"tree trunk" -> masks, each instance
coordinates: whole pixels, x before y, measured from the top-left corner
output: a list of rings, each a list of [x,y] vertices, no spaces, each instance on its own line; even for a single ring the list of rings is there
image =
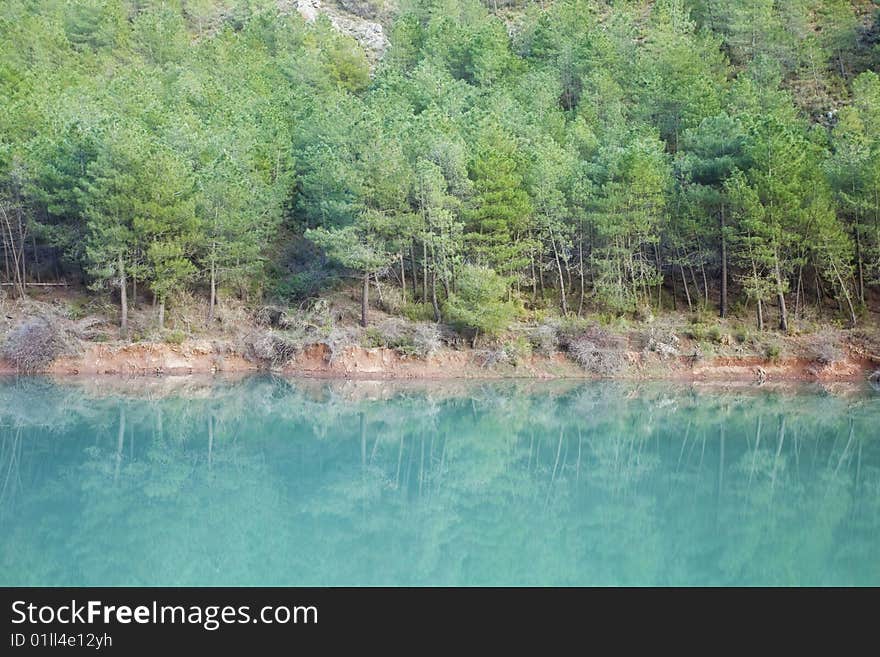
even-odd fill
[[[165,326],[165,301],[164,297],[159,300],[158,318],[160,330],[164,330]]]
[[[864,276],[863,259],[861,241],[860,231],[857,225],[855,233],[856,233],[856,250],[857,260],[858,282],[858,297],[862,305],[865,303],[865,287]]]
[[[663,275],[662,263],[661,260],[659,247],[659,243],[655,243],[654,248],[655,262],[659,278],[657,289],[658,294],[657,298],[658,302],[658,312],[662,311],[662,301]]]
[[[674,264],[673,264],[670,278],[672,289],[672,303],[673,311],[677,311],[677,295],[676,278],[674,274]]]
[[[9,260],[9,250],[5,244],[6,241],[4,232],[4,261],[5,267],[6,279],[11,282],[12,278]]]
[[[537,301],[537,279],[536,275],[534,255],[533,251],[530,255],[530,268],[531,276],[532,296],[531,300],[533,304]]]
[[[557,265],[561,306],[563,316],[567,315],[568,311],[566,297],[566,291],[559,253],[555,243],[555,239],[551,231],[550,238],[551,236],[551,243],[553,247],[555,260]]]
[[[361,320],[360,322],[362,327],[367,327],[368,323],[368,312],[369,290],[369,282],[370,276],[369,272],[365,272],[363,278],[363,283],[361,305]]]
[[[403,249],[401,249],[399,256],[400,261],[401,281],[401,289],[402,299],[405,304],[407,300],[406,278],[404,258]]]
[[[695,295],[694,302],[699,305],[700,288],[699,284],[696,278],[693,266],[689,264],[688,269],[690,271],[691,277],[695,290]]]
[[[724,207],[722,203],[720,216],[721,226],[721,293],[720,316],[725,319],[728,314],[728,265],[727,248],[725,216]]]
[[[579,304],[577,314],[580,318],[583,309],[585,298],[585,280],[584,271],[583,248],[583,237],[581,234],[581,239],[579,245],[579,277],[580,289]]]
[[[216,297],[216,268],[215,261],[212,257],[211,263],[210,276],[210,298],[208,318],[208,324],[210,325],[214,322]]]
[[[41,282],[40,269],[40,265],[38,255],[38,253],[35,236],[32,232],[31,234],[32,242],[32,250],[34,262],[34,266],[33,270],[37,282]]]
[[[682,264],[680,264],[680,271],[683,284],[689,312],[692,311],[692,304],[685,272],[684,268]]]
[[[24,295],[25,282],[27,278],[25,253],[26,237],[25,225],[22,221],[22,211],[20,205],[17,213],[18,221],[19,247],[19,254],[18,254],[21,270],[21,282],[22,298]]]
[[[9,214],[4,208],[0,207],[0,211],[3,212],[4,223],[6,224],[7,232],[4,236],[8,240],[4,251],[8,260],[8,254],[12,253],[12,262],[14,275],[13,288],[16,291],[19,298],[24,298],[25,294],[24,279],[25,279],[24,266],[22,259],[22,252],[14,236],[12,223],[9,217]],[[20,218],[17,225],[21,226]],[[19,231],[19,238],[21,238],[20,229]]]
[[[411,268],[411,282],[413,302],[417,302],[418,292],[417,267],[416,261],[414,239],[410,246]]]
[[[117,261],[121,299],[120,297],[121,309],[120,332],[123,337],[127,337],[128,325],[128,313],[127,292],[126,277],[123,257],[119,253]]]
[[[434,317],[434,321],[438,323],[441,321],[441,317],[436,292],[437,283],[436,264],[436,258],[434,255],[434,250],[432,245],[432,259],[430,293]]]
[[[567,265],[565,271],[566,276],[567,280],[567,293],[572,295],[574,290],[571,272],[571,267]]]
[[[760,332],[764,332],[764,324],[762,303],[761,299],[757,299],[757,316],[758,328]]]
[[[854,328],[856,325],[856,316],[851,298],[847,288],[843,280],[835,263],[832,260],[832,265],[842,291],[847,302],[850,318],[850,328]]]
[[[422,299],[423,303],[428,303],[428,272],[427,249],[427,244],[424,240],[422,244],[423,248],[422,251],[423,263],[422,261],[423,269],[423,294]]]
[[[703,281],[704,291],[704,303],[706,308],[708,308],[709,302],[708,282],[704,263],[701,263],[700,267]]]
[[[778,261],[778,258],[775,264],[775,270],[777,286],[777,297],[780,310],[780,318],[779,329],[784,332],[788,332],[788,317],[786,305],[783,288],[783,283]]]
[[[378,302],[380,306],[384,305],[384,300],[381,287],[378,272],[374,276],[374,280],[377,293]]]

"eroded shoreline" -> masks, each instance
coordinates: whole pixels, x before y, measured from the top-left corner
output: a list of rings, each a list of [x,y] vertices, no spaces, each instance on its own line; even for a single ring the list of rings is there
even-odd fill
[[[584,370],[560,352],[549,356],[531,355],[514,363],[488,364],[475,351],[444,349],[425,359],[405,356],[392,349],[348,346],[333,354],[324,344],[313,344],[299,352],[283,367],[273,368],[266,363],[235,351],[216,341],[203,340],[174,345],[159,343],[110,344],[85,344],[79,354],[59,357],[45,367],[31,373],[58,376],[172,376],[200,374],[273,372],[281,375],[318,378],[439,380],[456,379],[575,379],[641,380],[759,382],[776,381],[809,382],[864,381],[880,367],[876,359],[868,355],[848,353],[838,361],[822,363],[803,358],[782,358],[774,360],[748,355],[742,357],[718,356],[696,359],[690,356],[663,357],[657,354],[632,351],[621,352],[626,364],[620,372],[603,376]],[[0,360],[0,374],[21,374],[9,363]]]

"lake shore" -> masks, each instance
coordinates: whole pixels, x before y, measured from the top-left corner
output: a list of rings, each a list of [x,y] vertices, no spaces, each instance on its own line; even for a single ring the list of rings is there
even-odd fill
[[[33,373],[56,375],[100,376],[105,375],[143,376],[174,376],[196,374],[241,373],[268,371],[286,375],[320,378],[361,379],[500,379],[515,378],[538,379],[587,379],[756,382],[777,381],[864,381],[880,367],[875,356],[850,351],[836,361],[824,363],[802,357],[769,359],[754,355],[697,357],[690,355],[665,356],[652,352],[621,350],[619,356],[624,364],[617,372],[600,375],[583,369],[561,352],[547,356],[531,354],[512,362],[489,362],[485,353],[471,349],[441,349],[426,358],[406,356],[391,348],[369,348],[351,345],[334,352],[325,344],[317,343],[306,347],[282,367],[273,367],[220,341],[190,340],[178,345],[162,343],[83,343],[78,354],[61,356]],[[17,374],[16,367],[0,359],[0,374]]]

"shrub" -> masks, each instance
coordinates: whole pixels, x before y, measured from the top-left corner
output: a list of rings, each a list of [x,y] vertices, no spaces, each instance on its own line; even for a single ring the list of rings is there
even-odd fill
[[[502,346],[497,345],[486,349],[482,349],[475,352],[475,356],[479,361],[482,368],[491,368],[501,364],[506,364],[510,362],[510,353]]]
[[[412,342],[416,355],[422,358],[426,358],[431,355],[441,347],[441,334],[439,326],[434,323],[423,322],[418,324],[414,328],[412,338]]]
[[[699,307],[690,314],[688,320],[691,325],[701,324],[705,324],[713,320],[713,316],[705,308]]]
[[[751,340],[751,331],[747,327],[743,326],[738,326],[735,331],[734,334],[735,339],[740,343],[743,344]]]
[[[272,368],[284,367],[298,352],[298,345],[292,340],[280,334],[270,330],[271,331],[258,331],[250,335],[246,340],[247,355],[253,358],[264,361]]]
[[[562,319],[558,324],[557,335],[558,342],[563,346],[569,341],[596,327],[592,322],[584,318],[570,316]]]
[[[374,326],[367,327],[360,344],[365,348],[379,348],[388,346],[385,336],[379,328]]]
[[[425,358],[435,352],[441,345],[440,327],[436,324],[431,322],[421,322],[417,324],[408,324],[399,319],[390,318],[377,325],[366,329],[361,340],[361,345],[366,348],[391,348],[404,355]]]
[[[329,350],[329,359],[331,363],[338,354],[342,352],[346,347],[354,345],[358,343],[359,329],[353,327],[335,326],[328,330],[326,335],[321,341]]]
[[[61,336],[50,322],[41,318],[30,318],[17,326],[9,332],[3,345],[2,352],[3,357],[17,368],[20,372],[35,372],[47,365],[64,351],[64,342]]]
[[[545,356],[549,356],[558,351],[559,345],[559,338],[558,334],[559,326],[555,323],[541,323],[529,331],[528,338],[531,348],[537,353]]]
[[[671,331],[653,330],[648,334],[644,343],[644,348],[657,354],[664,359],[668,357],[677,357],[681,354],[679,350],[680,344],[680,339]]]
[[[599,346],[592,340],[585,336],[571,342],[568,346],[568,353],[583,369],[600,376],[611,376],[625,369],[626,361],[624,353],[618,349]]]
[[[179,345],[185,341],[186,337],[186,333],[181,330],[173,330],[165,333],[163,337],[164,342],[168,344]]]
[[[260,308],[254,315],[254,320],[258,325],[268,327],[285,328],[289,327],[292,323],[286,312],[285,308],[271,305],[267,305]]]
[[[592,326],[576,337],[564,333],[560,342],[571,358],[587,371],[600,376],[610,376],[623,370],[626,365],[625,344],[623,339],[610,333],[599,326]]]
[[[842,359],[844,355],[842,351],[837,345],[832,338],[826,335],[816,335],[816,341],[811,347],[811,357],[814,361],[823,365],[828,365]]]
[[[627,331],[630,327],[630,323],[624,315],[620,313],[599,313],[596,317],[599,324],[605,327],[619,331]]]
[[[76,320],[82,319],[89,315],[88,298],[75,298],[68,303],[68,314],[71,320]]]
[[[774,362],[779,360],[781,354],[781,350],[780,346],[776,344],[772,344],[767,347],[765,354],[767,359]]]
[[[434,316],[432,304],[424,303],[414,303],[410,302],[402,305],[400,309],[400,313],[409,320],[415,322],[434,321]]]
[[[705,326],[699,322],[688,327],[684,332],[687,337],[698,342],[706,340],[707,336],[707,331]]]
[[[403,295],[399,287],[391,286],[383,286],[382,295],[378,303],[379,307],[388,314],[397,315],[402,313],[403,308],[406,303]],[[433,319],[433,311],[432,316]]]
[[[650,324],[654,322],[655,318],[653,311],[650,305],[644,304],[640,304],[636,309],[634,313],[634,317],[637,321]]]
[[[684,332],[686,336],[698,342],[707,341],[716,344],[721,344],[729,342],[729,337],[725,336],[721,327],[716,324],[709,326],[701,322],[697,322],[690,325]]]
[[[528,339],[524,336],[520,336],[515,339],[505,342],[502,346],[507,355],[507,360],[515,365],[528,358],[532,352],[532,346]]]
[[[475,352],[476,356],[480,362],[481,366],[485,368],[505,364],[516,367],[531,356],[532,352],[532,346],[528,339],[524,335],[519,337],[499,343]]]

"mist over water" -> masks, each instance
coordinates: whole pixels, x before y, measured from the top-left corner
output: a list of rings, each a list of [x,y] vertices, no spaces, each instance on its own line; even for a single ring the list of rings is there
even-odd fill
[[[866,585],[880,582],[880,394],[868,387],[700,388],[663,383],[501,382],[405,383],[297,380],[257,377],[242,379],[51,380],[38,378],[0,379],[0,585],[10,585]]]

